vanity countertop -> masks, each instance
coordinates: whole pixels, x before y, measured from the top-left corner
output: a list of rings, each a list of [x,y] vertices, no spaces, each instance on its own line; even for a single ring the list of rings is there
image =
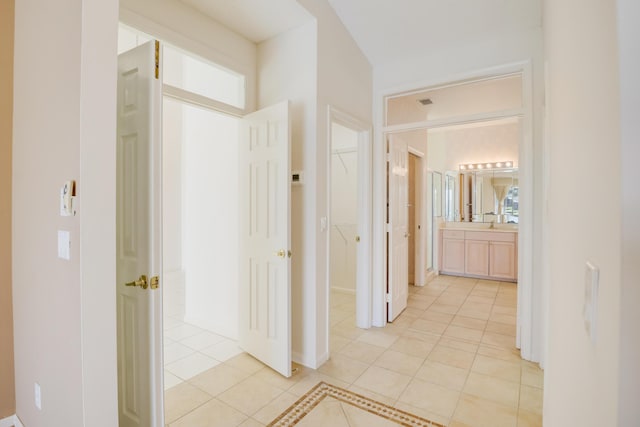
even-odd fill
[[[490,224],[476,224],[472,226],[461,223],[458,223],[461,225],[450,226],[452,225],[441,226],[439,230],[454,230],[465,231],[488,232],[511,233],[517,233],[518,231],[517,226],[507,225],[499,225],[493,228],[490,227]]]

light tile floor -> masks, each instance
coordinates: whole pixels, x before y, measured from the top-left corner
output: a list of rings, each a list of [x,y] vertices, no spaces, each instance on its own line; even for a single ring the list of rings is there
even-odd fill
[[[168,343],[178,358],[166,366],[166,371],[180,380],[174,384],[166,384],[165,407],[167,426],[265,426],[321,380],[431,420],[453,427],[513,426],[514,427],[541,426],[543,375],[537,365],[522,360],[515,346],[516,285],[484,280],[439,276],[423,288],[411,286],[407,309],[388,327],[363,330],[354,327],[354,295],[331,293],[331,359],[317,370],[297,366],[297,373],[287,380],[245,353],[231,354],[238,348],[227,340],[211,344],[216,338],[191,329],[187,335],[180,323],[166,330],[177,339]],[[315,414],[305,425],[328,426],[327,420]],[[215,346],[227,346],[233,350],[221,357]],[[186,351],[182,346],[194,350],[187,356],[182,356]],[[193,372],[206,369],[197,375]]]
[[[165,283],[163,298],[164,356],[164,389],[167,390],[180,384],[242,353],[235,341],[196,326],[184,322],[184,285],[178,282]]]

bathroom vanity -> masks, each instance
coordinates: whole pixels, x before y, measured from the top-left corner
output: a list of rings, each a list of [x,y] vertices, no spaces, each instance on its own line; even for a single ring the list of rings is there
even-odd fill
[[[509,229],[470,228],[456,227],[454,228],[441,228],[439,234],[439,246],[440,274],[446,274],[517,282],[517,230]]]
[[[518,169],[488,170],[469,170],[468,165],[463,172],[447,172],[445,176],[445,217],[440,226],[438,237],[439,270],[440,274],[446,274],[516,282],[518,261]]]

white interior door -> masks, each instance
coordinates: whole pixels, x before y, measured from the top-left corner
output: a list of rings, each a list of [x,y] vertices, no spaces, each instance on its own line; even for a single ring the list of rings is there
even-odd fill
[[[288,100],[249,115],[243,118],[240,155],[240,189],[241,235],[240,239],[239,344],[244,350],[286,377],[291,376],[291,301],[290,272],[291,268],[290,251],[290,137]]]
[[[408,166],[408,148],[407,143],[392,135],[389,138],[388,201],[388,269],[387,320],[391,322],[406,308],[408,295]]]
[[[158,42],[152,41],[119,55],[118,66],[117,161],[117,298],[119,426],[124,427],[163,426],[162,389],[162,358],[161,293],[158,289],[162,258],[161,253],[161,86]]]

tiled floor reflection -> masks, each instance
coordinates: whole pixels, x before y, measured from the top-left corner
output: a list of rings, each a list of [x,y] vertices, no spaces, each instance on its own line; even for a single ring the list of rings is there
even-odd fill
[[[516,284],[443,276],[439,276],[423,288],[410,286],[409,306],[394,322],[385,328],[362,330],[355,327],[355,296],[332,292],[331,307],[331,359],[317,370],[300,367],[292,378],[285,379],[246,354],[240,353],[233,342],[181,324],[176,317],[167,330],[166,354],[172,355],[174,360],[166,365],[166,423],[171,426],[265,426],[321,381],[346,389],[384,404],[451,427],[511,426],[516,427],[541,426],[543,372],[534,364],[522,360],[515,346]],[[349,413],[328,402],[325,408],[305,420],[305,426],[360,426]],[[344,417],[338,421],[333,419],[337,414]],[[378,425],[370,421],[367,427]]]

